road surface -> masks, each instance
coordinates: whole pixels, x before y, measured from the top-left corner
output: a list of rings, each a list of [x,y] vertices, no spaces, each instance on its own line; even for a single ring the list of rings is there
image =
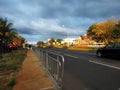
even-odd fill
[[[65,67],[64,71],[63,86],[63,90],[120,90],[120,61],[118,60],[107,58],[100,58],[96,57],[95,51],[75,51],[64,49],[51,48],[49,49],[45,49],[47,50],[58,53],[63,55],[65,59]]]

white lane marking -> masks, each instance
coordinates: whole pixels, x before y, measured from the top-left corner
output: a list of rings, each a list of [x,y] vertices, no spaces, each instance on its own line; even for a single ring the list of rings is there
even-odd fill
[[[118,69],[120,70],[120,67],[118,67],[106,64],[94,61],[90,60],[89,61],[89,62],[97,64],[104,66],[111,68]]]
[[[74,58],[78,58],[80,57],[73,56],[68,54],[64,54],[64,55]]]
[[[47,90],[54,89],[54,87],[49,87],[40,89],[38,90]]]

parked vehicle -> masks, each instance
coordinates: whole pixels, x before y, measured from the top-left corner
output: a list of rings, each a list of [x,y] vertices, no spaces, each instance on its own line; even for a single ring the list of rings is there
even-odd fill
[[[120,58],[120,42],[113,42],[111,43],[106,46],[102,48],[99,48],[96,52],[97,56],[100,57],[107,56],[111,57]]]

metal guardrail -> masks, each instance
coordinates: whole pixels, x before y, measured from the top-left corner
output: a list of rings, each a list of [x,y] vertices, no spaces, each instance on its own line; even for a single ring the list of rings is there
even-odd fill
[[[63,81],[64,67],[64,57],[63,56],[56,53],[41,49],[37,50],[39,48],[36,49],[37,53],[38,55],[39,53],[39,57],[45,69],[48,73],[49,75],[52,79],[55,84],[57,90],[62,90],[63,85]]]

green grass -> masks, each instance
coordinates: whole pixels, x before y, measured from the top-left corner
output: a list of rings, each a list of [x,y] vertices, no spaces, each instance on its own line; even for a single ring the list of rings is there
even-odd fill
[[[11,88],[15,85],[17,73],[18,71],[21,67],[24,60],[26,56],[27,50],[26,50],[22,48],[18,48],[17,50],[13,50],[13,52],[5,53],[1,56],[4,58],[0,59],[0,76],[1,74],[0,79],[0,90],[13,90]],[[5,79],[8,78],[7,80]]]
[[[3,57],[1,61],[0,62],[0,71],[2,69],[6,69],[7,67],[11,68],[9,67],[13,68],[11,67],[16,68],[14,67],[19,68],[19,65],[22,64],[22,63],[26,56],[26,50],[19,48],[21,49],[15,50],[13,50],[13,56],[11,52],[3,54]],[[2,68],[3,67],[5,68]]]

